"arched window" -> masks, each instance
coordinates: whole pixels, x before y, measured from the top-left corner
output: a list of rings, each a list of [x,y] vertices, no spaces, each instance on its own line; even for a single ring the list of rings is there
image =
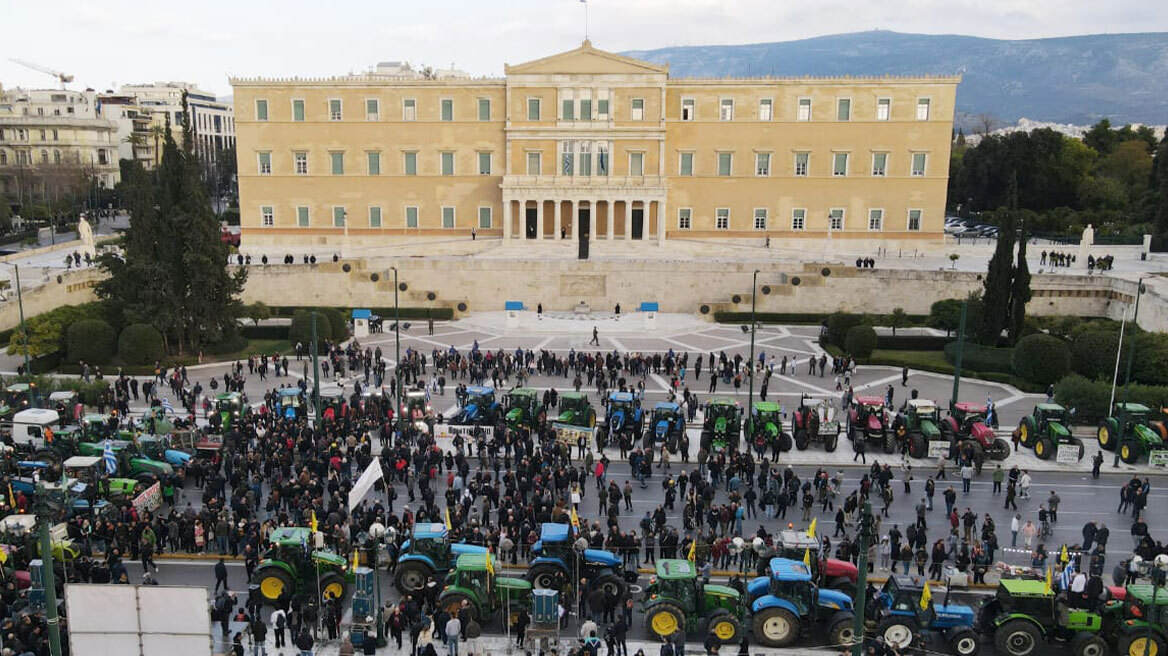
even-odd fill
[[[59,150],[55,150],[53,151],[54,159],[54,163],[56,164],[60,164],[61,162],[61,154]]]
[[[6,150],[0,150],[0,165],[8,165],[8,156]]]
[[[48,151],[43,149],[40,151],[42,163],[48,163],[49,160]]]

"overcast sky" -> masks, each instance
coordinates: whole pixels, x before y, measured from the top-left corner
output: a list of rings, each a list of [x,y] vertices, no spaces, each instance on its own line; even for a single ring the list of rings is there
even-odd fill
[[[504,63],[517,63],[576,47],[584,35],[585,5],[577,0],[314,0],[197,0],[193,2],[113,0],[50,0],[46,3],[0,0],[4,36],[0,41],[0,85],[51,88],[56,83],[48,76],[12,63],[9,58],[25,59],[77,77],[71,88],[104,90],[120,83],[185,79],[219,95],[231,94],[227,76],[323,76],[361,71],[378,61],[407,60],[414,64],[461,68],[477,75],[501,75]],[[1168,15],[1162,0],[1112,0],[1104,4],[1086,0],[820,0],[796,3],[786,0],[588,0],[589,33],[595,47],[615,51],[685,45],[760,43],[875,29],[928,33],[954,33],[997,38],[1021,39],[1106,32],[1168,31]]]

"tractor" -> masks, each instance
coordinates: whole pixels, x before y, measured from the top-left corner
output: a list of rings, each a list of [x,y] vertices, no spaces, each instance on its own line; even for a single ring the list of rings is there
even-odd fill
[[[417,431],[422,434],[432,434],[435,422],[435,418],[431,404],[424,390],[412,389],[404,392],[402,399],[402,406],[400,410],[405,421],[410,422]]]
[[[167,415],[167,411],[165,407],[160,404],[156,404],[149,407],[136,422],[135,425],[148,435],[168,435],[174,431],[174,427],[173,423]]]
[[[605,419],[603,423],[598,427],[596,437],[598,448],[603,449],[607,444],[615,439],[619,444],[622,440],[631,445],[642,435],[644,416],[640,397],[630,392],[610,392],[608,401]]]
[[[883,398],[871,396],[856,396],[848,413],[848,422],[847,435],[848,439],[854,442],[858,439],[862,439],[882,447],[885,453],[894,453],[896,445],[895,437],[888,429],[888,417]]]
[[[173,486],[176,481],[174,468],[166,462],[151,459],[140,454],[134,442],[123,440],[109,440],[111,448],[114,452],[117,463],[117,475],[122,478],[136,479],[142,488],[148,487],[160,480],[164,497],[173,499]],[[104,457],[105,442],[83,442],[78,444],[77,455],[99,457]]]
[[[812,441],[822,441],[825,451],[832,452],[837,448],[841,427],[835,406],[832,402],[824,400],[817,401],[801,394],[800,405],[793,413],[792,430],[794,446],[800,450],[806,450]]]
[[[792,448],[793,442],[791,435],[783,431],[782,414],[782,409],[779,404],[771,402],[760,402],[753,404],[752,415],[747,421],[746,432],[756,452],[762,453],[769,449],[773,452],[787,452]]]
[[[974,628],[975,612],[970,606],[944,603],[938,604],[923,596],[928,584],[919,577],[893,574],[889,577],[875,598],[872,614],[876,623],[876,634],[884,638],[885,643],[902,652],[915,644],[920,646],[927,637],[941,635],[946,639],[951,652],[957,656],[975,656],[980,649],[981,638]]]
[[[316,595],[318,591],[321,598],[342,600],[346,597],[355,578],[351,565],[346,558],[333,552],[319,549],[309,527],[281,527],[272,532],[269,538],[269,546],[249,582],[258,585],[260,599],[267,605],[282,606],[288,603],[293,595]]]
[[[110,497],[136,495],[144,488],[137,479],[129,478],[110,477],[106,473],[103,458],[95,456],[72,456],[62,463],[63,472],[67,477],[72,478],[86,485],[84,498],[94,497],[107,484]],[[101,502],[96,502],[95,509],[100,507]]]
[[[251,414],[251,408],[243,400],[242,394],[238,392],[228,392],[216,395],[214,402],[214,411],[218,417],[219,430],[227,432]]]
[[[36,407],[33,403],[33,396],[36,391],[36,383],[14,383],[6,387],[3,392],[3,396],[0,400],[0,420],[8,420],[20,411]]]
[[[636,571],[624,572],[621,558],[608,551],[587,548],[579,549],[579,537],[571,524],[543,523],[540,529],[540,539],[532,545],[533,558],[524,577],[537,589],[563,590],[566,584],[570,587],[581,579],[588,579],[590,590],[598,588],[606,592],[611,592],[618,598],[623,598],[628,588],[628,578],[636,581]]]
[[[546,412],[541,401],[539,392],[533,388],[519,387],[509,391],[504,395],[505,419],[508,429],[515,430],[522,426],[530,430],[542,427],[546,420]]]
[[[788,529],[778,532],[775,543],[777,556],[785,559],[802,561],[810,555],[812,579],[818,587],[836,590],[851,596],[855,595],[857,590],[858,572],[857,566],[849,561],[832,558],[820,557],[820,541],[805,531]]]
[[[1002,656],[1030,656],[1045,648],[1045,643],[1054,641],[1069,642],[1073,656],[1104,656],[1109,650],[1105,636],[1113,632],[1115,621],[1119,619],[1122,602],[1108,601],[1098,610],[1071,607],[1041,580],[1023,579],[1002,579],[994,597],[986,601],[978,611],[978,626],[981,633],[994,639],[996,653]]]
[[[555,421],[564,424],[591,429],[595,427],[597,422],[596,411],[591,405],[586,394],[578,392],[565,392],[559,395],[559,414]]]
[[[333,421],[339,421],[342,416],[342,408],[346,402],[344,391],[340,386],[330,386],[319,389],[319,410],[322,416],[322,420],[327,419],[331,416]]]
[[[495,391],[493,387],[483,386],[467,386],[462,406],[450,420],[451,425],[479,425],[494,426],[495,422],[500,411],[500,405],[495,399]]]
[[[298,387],[286,387],[278,390],[278,409],[279,417],[291,421],[296,421],[304,418],[306,414],[306,405],[303,393]]]
[[[734,400],[727,397],[711,397],[706,406],[700,442],[700,448],[711,453],[726,450],[737,450],[739,446],[742,420],[742,407]]]
[[[530,608],[532,587],[531,583],[523,579],[500,576],[496,572],[497,566],[489,552],[463,554],[458,557],[454,569],[445,577],[445,586],[438,598],[438,606],[444,609],[453,617],[457,617],[463,605],[467,606],[472,621],[482,624],[501,609],[513,616],[503,618],[509,624],[513,621],[513,617],[520,609]]]
[[[769,563],[769,575],[755,578],[747,584],[752,620],[752,629],[756,640],[768,647],[788,647],[797,640],[805,627],[820,623],[825,626],[829,645],[850,645],[854,637],[852,599],[850,595],[834,590],[821,590],[814,584],[810,567],[801,561],[782,558],[772,558]]]
[[[1002,438],[997,438],[992,428],[985,424],[988,409],[986,405],[967,402],[959,402],[952,405],[948,416],[941,421],[939,427],[942,439],[947,439],[951,443],[950,457],[954,457],[966,442],[972,443],[976,461],[982,461],[984,457],[997,461],[1003,460],[1011,453],[1010,443]]]
[[[401,546],[395,570],[394,585],[403,595],[423,589],[428,581],[437,576],[443,578],[461,555],[486,553],[487,549],[481,546],[450,542],[446,526],[441,523],[421,523],[414,526],[411,538],[404,541]]]
[[[671,402],[659,402],[654,406],[650,424],[652,428],[654,443],[660,443],[672,453],[677,453],[682,438],[685,434],[686,426],[686,418],[679,405]]]
[[[1101,448],[1111,451],[1118,449],[1122,460],[1130,464],[1136,463],[1142,455],[1151,451],[1165,448],[1165,443],[1168,439],[1168,426],[1162,421],[1149,421],[1150,408],[1141,404],[1133,403],[1120,403],[1116,405],[1116,416],[1109,417],[1101,421],[1096,435]],[[1121,419],[1123,422],[1122,431],[1120,425]]]
[[[927,458],[930,451],[930,444],[944,442],[947,455],[951,452],[951,442],[943,437],[940,426],[941,422],[939,409],[931,399],[912,399],[907,402],[903,413],[898,413],[893,422],[892,440],[901,444],[907,439],[909,456],[915,458]]]
[[[739,641],[745,619],[745,604],[741,593],[734,588],[718,585],[703,585],[698,581],[695,563],[688,560],[664,559],[656,562],[655,576],[643,592],[641,606],[649,633],[667,642],[676,631],[695,632],[701,619],[706,620],[706,631],[722,644],[731,644]]]
[[[140,453],[151,460],[165,462],[175,468],[185,468],[193,456],[189,452],[173,448],[169,435],[141,435],[135,440]]]
[[[1123,621],[1119,623],[1117,630],[1113,635],[1116,653],[1125,656],[1144,656],[1149,653],[1161,656],[1168,650],[1168,590],[1161,586],[1157,592],[1151,584],[1128,585],[1124,599]]]
[[[1085,450],[1082,440],[1071,435],[1068,413],[1063,406],[1051,403],[1041,403],[1036,405],[1032,413],[1022,418],[1017,429],[1020,443],[1026,447],[1033,448],[1036,456],[1044,461],[1055,457],[1060,446],[1067,445],[1077,446],[1077,460],[1081,461]]]

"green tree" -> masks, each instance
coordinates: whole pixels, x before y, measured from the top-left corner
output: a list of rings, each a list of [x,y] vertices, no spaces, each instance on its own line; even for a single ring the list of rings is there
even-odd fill
[[[909,326],[910,322],[907,314],[903,308],[898,307],[893,309],[892,313],[889,316],[888,323],[892,331],[894,337],[897,329]]]
[[[1089,129],[1084,135],[1082,142],[1102,155],[1110,154],[1112,150],[1118,142],[1118,137],[1115,131],[1111,127],[1109,119],[1103,118]]]
[[[1129,140],[1118,144],[1110,154],[1099,162],[1099,174],[1106,177],[1113,179],[1122,184],[1127,193],[1129,199],[1134,199],[1146,189],[1151,175],[1153,162],[1150,152],[1145,142],[1141,140]]]
[[[12,230],[12,216],[11,207],[8,200],[4,196],[0,195],[0,233],[6,233]]]
[[[946,337],[959,328],[962,300],[958,299],[945,299],[933,303],[930,308],[928,323],[930,327],[946,330]]]
[[[252,320],[257,326],[259,322],[271,318],[271,308],[262,302],[256,302],[245,306],[245,315],[248,319]]]
[[[995,250],[988,266],[988,271],[984,281],[983,302],[987,311],[983,313],[980,337],[982,343],[992,346],[997,342],[1004,328],[1009,325],[1010,298],[1012,289],[1014,250],[1017,233],[1016,223],[1017,213],[1015,209],[1017,205],[1017,178],[1011,177],[1008,192],[1010,207],[997,211],[997,224],[1000,228]]]
[[[1009,336],[1010,343],[1014,344],[1022,337],[1025,326],[1025,320],[1026,306],[1032,296],[1030,285],[1031,279],[1026,258],[1027,242],[1029,238],[1029,225],[1033,212],[1021,211],[1018,223],[1018,247],[1017,264],[1014,268],[1010,293]]]
[[[1151,177],[1151,183],[1155,191],[1154,199],[1156,206],[1154,216],[1157,227],[1161,232],[1168,231],[1168,133],[1156,149]]]
[[[877,340],[877,336],[874,329],[868,325],[859,325],[851,327],[847,332],[844,347],[846,352],[854,357],[862,359],[870,357],[876,346]]]

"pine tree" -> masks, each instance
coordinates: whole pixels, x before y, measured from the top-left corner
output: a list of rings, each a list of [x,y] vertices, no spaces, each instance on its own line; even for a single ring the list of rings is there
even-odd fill
[[[1002,330],[1009,325],[1009,317],[1015,240],[1016,236],[1017,180],[1016,175],[1011,177],[1008,190],[1008,207],[997,212],[999,219],[999,231],[996,248],[989,265],[984,284],[983,303],[984,310],[981,331],[981,340],[983,344],[994,345],[1000,337]]]
[[[1009,340],[1010,344],[1015,344],[1021,337],[1025,324],[1026,306],[1032,296],[1030,286],[1031,279],[1026,258],[1026,251],[1029,234],[1029,212],[1021,212],[1018,224],[1018,247],[1017,264],[1014,270],[1011,291],[1010,309]]]

